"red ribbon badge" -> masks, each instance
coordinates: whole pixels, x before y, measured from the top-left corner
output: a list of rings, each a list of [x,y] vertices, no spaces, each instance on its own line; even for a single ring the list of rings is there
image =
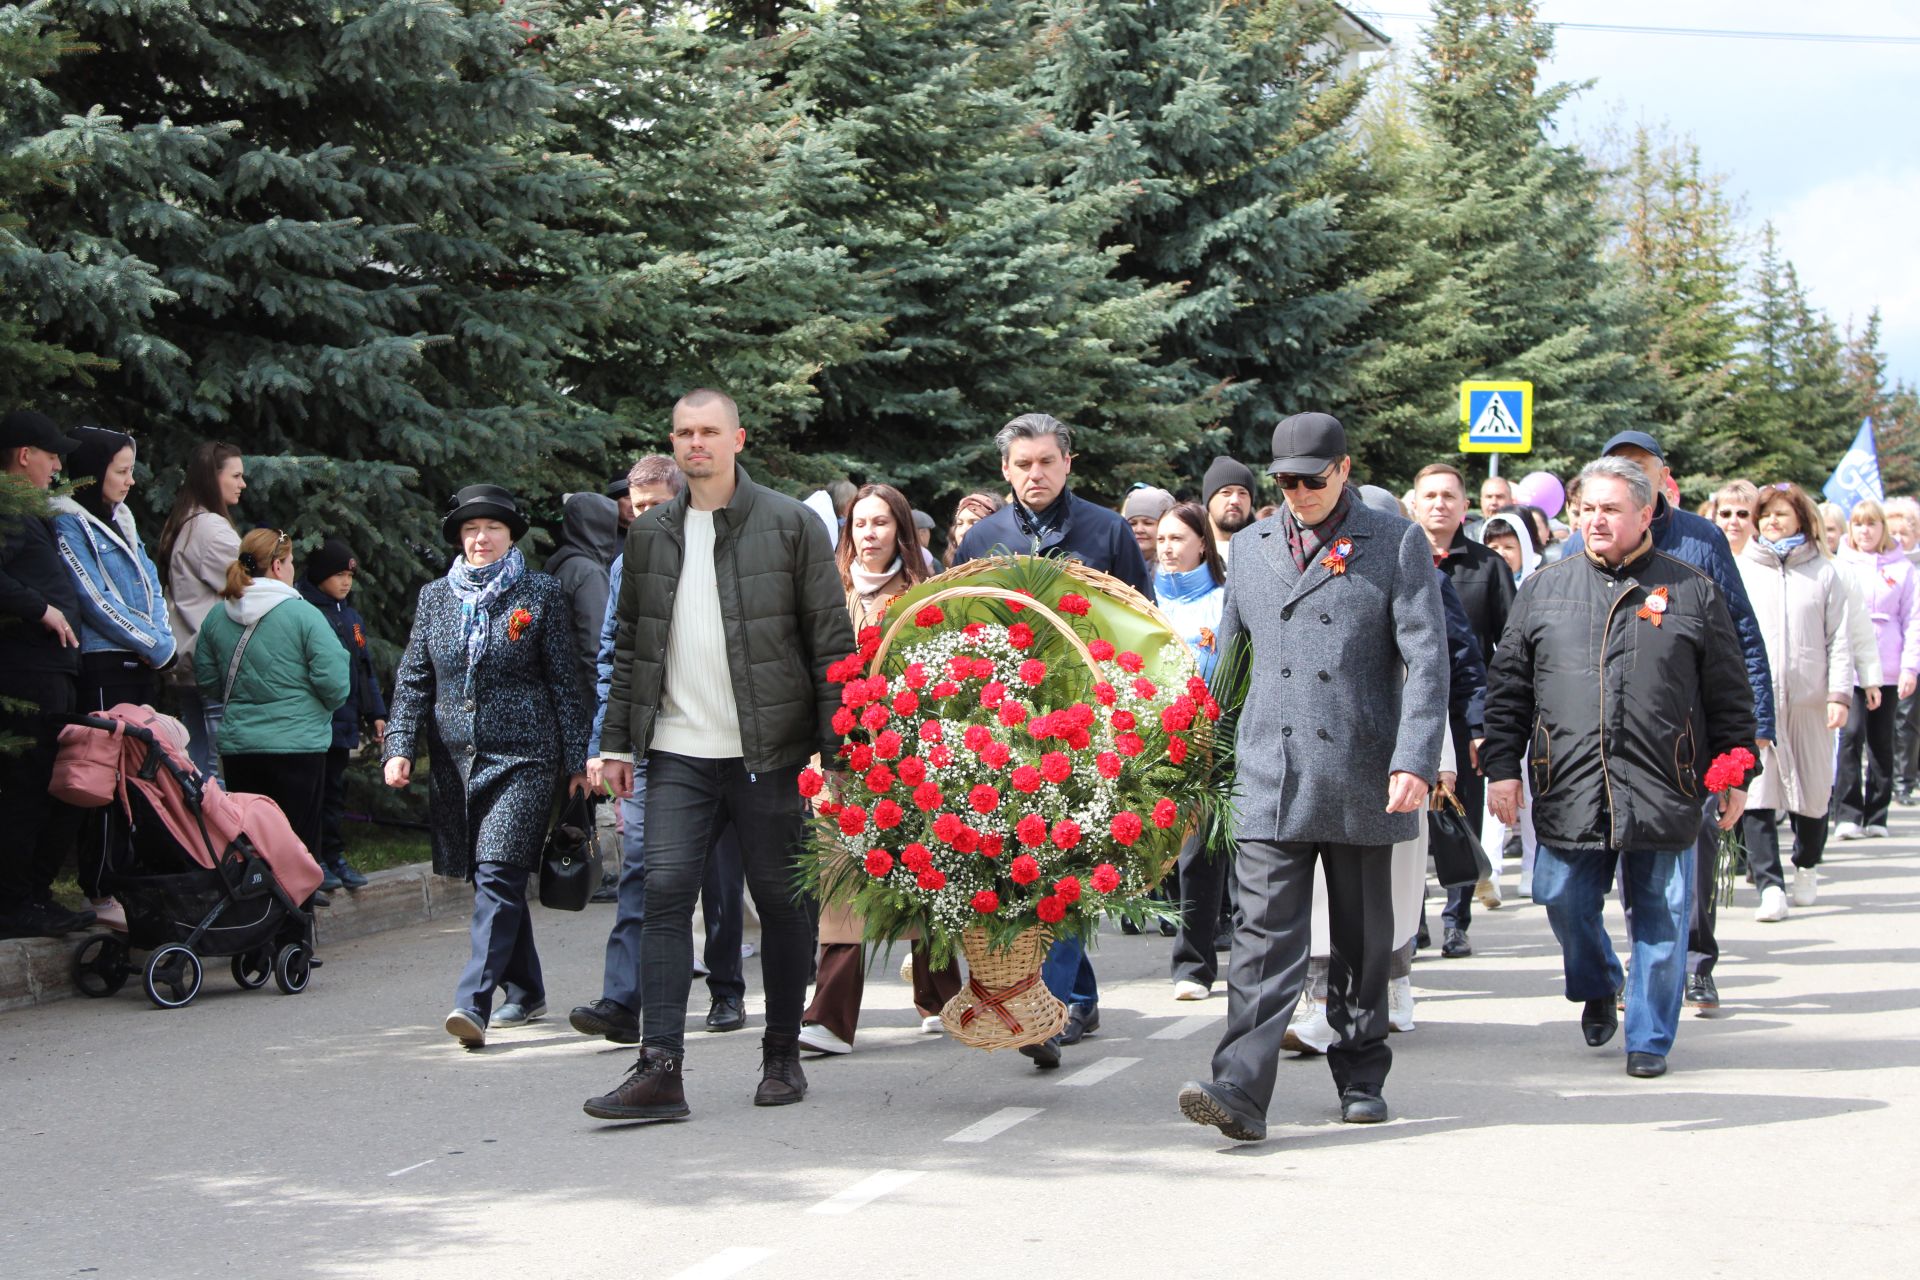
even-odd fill
[[[1336,540],[1324,558],[1319,563],[1335,575],[1343,575],[1346,571],[1346,562],[1353,552],[1353,545],[1350,539],[1343,537]]]
[[[1650,592],[1647,601],[1637,612],[1637,616],[1650,622],[1654,627],[1658,628],[1668,607],[1668,588],[1661,586]]]
[[[509,616],[508,627],[508,636],[510,641],[519,641],[533,619],[533,614],[524,607],[516,610]]]

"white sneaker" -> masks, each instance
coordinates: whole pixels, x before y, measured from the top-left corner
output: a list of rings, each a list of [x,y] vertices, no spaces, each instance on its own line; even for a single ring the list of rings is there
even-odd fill
[[[851,1052],[852,1046],[822,1025],[817,1023],[807,1023],[802,1026],[798,1039],[800,1046],[815,1052],[834,1055],[844,1055]]]
[[[1210,988],[1194,981],[1188,980],[1181,980],[1174,983],[1174,999],[1180,1001],[1196,1001],[1208,999],[1210,993]]]
[[[1769,923],[1782,921],[1786,919],[1789,913],[1787,895],[1782,887],[1775,885],[1769,885],[1761,891],[1759,904],[1754,914],[1755,921]]]
[[[940,1015],[930,1015],[922,1019],[921,1026],[921,1031],[926,1034],[944,1034],[945,1030],[944,1024]]]
[[[1492,877],[1478,881],[1475,892],[1478,903],[1483,907],[1490,910],[1496,910],[1501,907],[1503,900],[1497,871]]]
[[[1795,867],[1790,896],[1792,905],[1798,907],[1811,907],[1817,902],[1819,878],[1816,868],[1803,868]]]
[[[1840,822],[1835,827],[1833,833],[1834,838],[1841,840],[1854,840],[1863,838],[1865,833],[1859,824],[1851,822]]]
[[[1310,1013],[1298,1009],[1283,1038],[1283,1048],[1296,1053],[1325,1054],[1338,1038],[1327,1016],[1325,1003],[1316,1001],[1312,1004]]]
[[[1388,1019],[1390,1030],[1394,1032],[1411,1032],[1417,1029],[1413,1019],[1414,997],[1411,988],[1411,981],[1409,976],[1391,980],[1389,991]]]
[[[1883,824],[1873,824],[1863,827],[1862,832],[1862,838],[1888,838],[1890,833],[1887,826]]]

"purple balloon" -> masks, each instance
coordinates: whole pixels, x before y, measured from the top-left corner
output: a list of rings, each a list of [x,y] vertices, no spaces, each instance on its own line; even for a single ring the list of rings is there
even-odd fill
[[[1515,501],[1540,508],[1550,520],[1559,515],[1565,504],[1565,489],[1560,480],[1552,474],[1542,471],[1535,471],[1524,476],[1513,488]]]

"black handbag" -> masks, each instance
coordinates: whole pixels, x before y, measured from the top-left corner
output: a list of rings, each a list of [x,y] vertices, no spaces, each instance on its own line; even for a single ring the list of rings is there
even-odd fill
[[[586,793],[570,793],[563,802],[551,829],[542,854],[539,882],[539,902],[548,909],[582,911],[600,884],[603,870],[601,853],[595,835],[590,799]]]
[[[1491,876],[1491,864],[1458,799],[1450,789],[1443,786],[1434,788],[1428,813],[1429,845],[1437,879],[1443,888],[1474,885]]]

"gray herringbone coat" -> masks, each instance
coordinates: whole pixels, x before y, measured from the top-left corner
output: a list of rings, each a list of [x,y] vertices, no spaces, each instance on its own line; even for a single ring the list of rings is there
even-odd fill
[[[1300,574],[1292,560],[1281,515],[1259,522],[1234,536],[1220,637],[1222,654],[1242,633],[1252,642],[1251,686],[1237,722],[1236,835],[1241,839],[1383,845],[1414,839],[1424,815],[1385,813],[1390,772],[1408,772],[1432,783],[1436,776],[1448,704],[1448,650],[1442,607],[1428,542],[1415,524],[1365,506],[1356,496],[1339,536],[1353,541],[1343,574],[1324,566],[1325,550]]]

